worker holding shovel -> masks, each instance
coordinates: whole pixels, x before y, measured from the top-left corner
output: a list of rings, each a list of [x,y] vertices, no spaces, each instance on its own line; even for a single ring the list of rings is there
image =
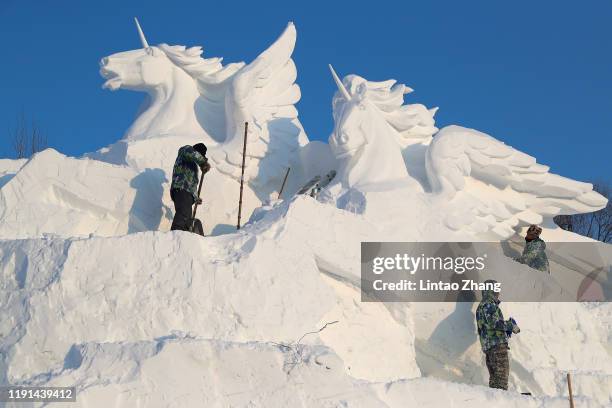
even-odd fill
[[[179,230],[197,232],[201,234],[201,223],[194,228],[195,216],[195,210],[192,216],[192,207],[195,203],[196,206],[202,202],[199,196],[202,184],[203,175],[210,170],[210,166],[206,157],[207,147],[202,143],[198,143],[192,146],[187,145],[180,148],[173,169],[172,181],[170,193],[175,207],[175,213],[171,228],[171,230]],[[198,167],[202,172],[202,177],[198,186]]]

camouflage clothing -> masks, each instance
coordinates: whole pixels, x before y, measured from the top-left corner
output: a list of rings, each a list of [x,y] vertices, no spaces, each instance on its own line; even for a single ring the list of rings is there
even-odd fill
[[[489,374],[489,387],[506,390],[508,389],[509,367],[509,363],[508,348],[507,344],[503,343],[493,347],[486,352],[486,364]]]
[[[171,190],[184,190],[192,194],[195,201],[197,199],[198,175],[198,167],[204,165],[207,161],[206,157],[199,153],[191,145],[187,145],[180,148],[174,165],[172,179]]]
[[[520,263],[525,264],[534,269],[550,273],[549,264],[545,250],[546,246],[545,242],[539,238],[532,239],[534,240],[526,241],[525,247],[521,256],[514,259]]]
[[[476,311],[476,319],[479,337],[482,350],[486,353],[490,349],[500,344],[507,344],[510,335],[514,326],[510,320],[505,321],[501,310],[498,305],[500,301],[495,298],[493,291],[486,291]]]

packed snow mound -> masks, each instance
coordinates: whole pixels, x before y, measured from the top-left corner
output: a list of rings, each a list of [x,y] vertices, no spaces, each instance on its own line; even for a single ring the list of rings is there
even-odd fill
[[[449,406],[467,408],[491,406],[503,408],[567,408],[567,399],[563,397],[535,398],[480,387],[474,387],[431,379],[402,380],[388,383],[370,383],[357,380],[345,374],[341,360],[328,349],[320,346],[303,346],[297,352],[274,344],[254,342],[244,343],[230,343],[199,339],[177,334],[147,342],[88,344],[73,348],[63,367],[52,373],[52,379],[47,385],[75,384],[82,391],[78,396],[80,405],[91,407],[126,406],[171,407],[203,406],[210,407],[340,407],[436,407]],[[576,396],[576,403],[587,408],[600,406],[587,399]],[[148,392],[143,392],[139,384],[146,384]],[[108,396],[111,392],[115,396],[109,401]]]
[[[27,160],[25,159],[19,159],[15,160],[7,159],[0,159],[0,188],[2,188],[5,184],[9,182],[19,170]]]
[[[241,343],[219,342],[175,334],[148,342],[85,344],[72,349],[63,366],[52,374],[52,379],[44,384],[55,385],[72,384],[83,390],[78,396],[80,405],[91,407],[126,406],[167,407],[204,406],[209,407],[290,407],[294,406],[315,407],[432,407],[451,406],[461,408],[488,406],[515,408],[534,407],[567,407],[567,399],[562,397],[537,399],[488,389],[483,387],[473,387],[429,379],[404,380],[388,383],[370,383],[357,380],[345,374],[342,361],[327,348],[319,346],[303,346],[297,352],[278,345],[257,342]],[[577,396],[576,401],[582,407],[598,407],[591,401]],[[137,384],[146,384],[149,392],[144,392]],[[110,392],[115,396],[110,402],[107,396]]]
[[[87,407],[130,406],[163,407],[189,407],[193,406],[222,407],[233,406],[237,407],[346,406],[382,406],[383,404],[367,386],[344,374],[342,362],[325,347],[301,347],[299,361],[293,361],[297,358],[291,351],[270,343],[253,342],[243,343],[213,341],[173,335],[155,340],[133,343],[86,344],[72,349],[71,360],[53,376],[52,384],[72,383],[85,390],[79,396],[79,402]],[[117,396],[112,402],[107,397],[110,390]],[[148,391],[144,393],[137,384],[147,384]]]
[[[13,174],[17,172],[25,163],[28,159],[0,159],[0,177],[9,174]]]
[[[236,341],[293,341],[312,329],[334,308],[343,314],[359,316],[360,325],[340,322],[344,335],[376,326],[397,334],[391,339],[380,338],[381,344],[398,341],[402,343],[401,361],[389,355],[385,360],[385,367],[375,374],[382,379],[419,376],[411,349],[411,332],[389,317],[385,320],[379,317],[385,307],[379,304],[354,304],[360,295],[357,289],[345,290],[323,283],[317,260],[303,245],[304,228],[308,228],[305,218],[315,214],[317,205],[314,201],[300,217],[280,217],[273,225],[262,222],[239,235],[205,239],[181,232],[132,234],[124,237],[59,240],[53,239],[10,241],[3,245],[5,288],[9,293],[23,287],[27,293],[31,278],[36,288],[49,286],[55,278],[64,283],[40,292],[32,288],[27,326],[15,327],[10,331],[26,329],[13,351],[15,359],[24,353],[36,365],[13,364],[9,371],[10,378],[24,378],[28,373],[43,371],[62,361],[73,343],[123,340],[136,341],[164,336],[174,329],[204,337]],[[353,353],[348,347],[347,358],[356,372],[366,374],[372,363],[372,356]],[[42,335],[59,339],[54,346],[46,345],[37,351],[27,352],[30,347],[37,349]],[[346,252],[340,245],[327,241],[327,251]],[[342,337],[328,339],[331,344],[346,341]],[[356,351],[364,347],[359,345],[364,338],[353,343]],[[336,293],[341,293],[345,300],[336,300]],[[300,223],[288,231],[288,223]],[[247,289],[254,296],[244,296]],[[77,304],[91,306],[75,308]],[[62,333],[72,333],[67,339]],[[65,305],[64,299],[73,299]]]
[[[0,238],[34,238],[48,234],[66,237],[90,235],[101,236],[115,236],[144,231],[169,231],[174,212],[174,206],[170,197],[170,189],[173,167],[179,147],[197,142],[191,137],[166,137],[142,141],[121,141],[80,158],[66,156],[52,149],[47,149],[28,159],[0,161]],[[203,221],[205,235],[218,235],[236,231],[240,183],[214,168],[205,175],[201,196],[204,205],[199,206],[197,217]],[[328,146],[320,142],[313,142],[299,150],[284,189],[283,197],[291,197],[301,186],[302,181],[319,174],[320,169],[332,169],[335,164]],[[260,207],[265,196],[258,196],[252,186],[245,182],[242,200],[242,220],[248,219],[254,209]]]
[[[115,235],[128,232],[131,225],[146,224],[152,227],[157,227],[162,216],[161,199],[161,187],[157,197],[151,193],[155,190],[139,184],[147,184],[151,178],[149,174],[140,175],[133,170],[126,167],[115,166],[91,160],[79,160],[67,157],[50,148],[37,154],[26,163],[0,191],[0,237],[23,238],[49,233],[71,236],[93,233],[103,235]],[[157,210],[144,212],[136,211],[131,212],[134,202],[139,200],[157,200]],[[130,188],[130,184],[141,189]]]
[[[168,167],[138,166],[136,162],[134,167],[100,161],[87,157],[80,159],[65,156],[52,149],[47,149],[31,157],[15,174],[8,174],[6,183],[0,186],[0,238],[19,238],[40,237],[47,234],[69,237],[88,235],[105,236],[115,236],[144,231],[169,230],[172,221],[174,208],[169,193],[174,157]],[[199,208],[198,216],[204,221],[205,233],[215,235],[234,231],[237,218],[239,183],[212,169],[206,176],[202,191],[204,205]],[[243,202],[243,213],[248,215],[261,203],[248,186],[244,189]],[[157,160],[165,164],[164,152],[168,152],[167,148],[158,150]],[[176,144],[185,143],[183,139],[172,139]]]
[[[503,310],[518,319],[524,331],[511,344],[512,371],[511,390],[534,392],[535,399],[447,382],[486,384],[486,372],[473,325],[475,304],[360,303],[358,255],[360,241],[398,238],[402,232],[307,197],[299,197],[265,210],[239,233],[205,238],[182,232],[146,232],[119,237],[47,238],[3,241],[0,247],[0,305],[6,312],[0,316],[2,364],[0,374],[2,382],[23,384],[78,385],[81,405],[126,406],[138,403],[154,406],[172,406],[171,398],[184,398],[184,404],[204,400],[223,406],[282,406],[288,405],[327,406],[443,406],[463,399],[503,406],[555,406],[565,394],[561,370],[573,371],[577,398],[592,407],[610,404],[609,388],[612,368],[608,337],[601,325],[603,317],[612,315],[610,305],[554,304],[525,305],[508,303]],[[440,379],[410,381],[423,375]]]

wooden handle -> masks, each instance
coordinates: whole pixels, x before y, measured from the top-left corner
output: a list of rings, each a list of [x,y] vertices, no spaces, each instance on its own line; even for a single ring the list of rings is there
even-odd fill
[[[278,199],[280,199],[286,183],[290,171],[290,167],[288,167],[285,175],[280,189],[278,195]]]
[[[202,170],[202,174],[200,178],[197,195],[199,199],[201,196],[201,189],[202,189],[204,174],[205,174]],[[196,201],[193,212],[193,214],[192,218],[195,219],[197,209],[198,205],[197,201]]]
[[[195,219],[198,205],[197,200],[196,202],[193,211],[190,229],[193,233],[195,223]],[[202,172],[199,183],[197,195],[199,199],[201,195],[202,184],[203,186],[204,171],[202,171]]]
[[[237,228],[239,231],[241,224],[240,226],[241,220],[241,212],[243,192],[244,174],[245,168],[246,148],[247,140],[248,122],[245,122],[244,139],[243,149],[242,166],[241,174],[240,189],[239,202],[238,215]]]
[[[571,381],[571,377],[570,373],[567,373],[567,381],[568,385],[569,395],[570,408],[575,408],[573,398],[572,386]]]

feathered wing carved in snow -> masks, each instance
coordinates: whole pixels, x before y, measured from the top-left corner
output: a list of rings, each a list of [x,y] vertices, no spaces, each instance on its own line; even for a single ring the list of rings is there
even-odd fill
[[[439,131],[430,144],[426,154],[426,169],[429,181],[434,193],[442,195],[452,208],[445,222],[453,229],[483,233],[491,232],[504,239],[514,234],[514,228],[530,224],[539,224],[546,217],[562,214],[584,213],[600,210],[608,201],[592,189],[592,184],[575,181],[549,172],[549,167],[537,163],[535,158],[519,151],[488,135],[478,131],[457,126],[449,126]]]
[[[295,82],[297,75],[297,69],[291,57],[296,42],[296,29],[290,22],[282,35],[266,50],[250,64],[241,68],[227,81],[224,107],[225,113],[225,140],[210,151],[216,169],[238,179],[241,171],[244,130],[244,123],[249,122],[248,128],[245,179],[255,185],[262,186],[272,180],[281,178],[292,157],[292,153],[300,146],[308,142],[298,118],[298,113],[294,105],[299,101],[301,95],[299,86]],[[203,84],[204,91],[210,91],[211,85]]]
[[[298,147],[306,144],[308,140],[298,119],[295,104],[300,98],[300,88],[295,82],[297,71],[291,56],[296,42],[296,30],[292,22],[274,43],[248,66],[241,62],[222,65],[222,58],[204,58],[202,48],[163,44],[150,46],[138,22],[135,21],[143,48],[114,54],[102,59],[100,73],[107,80],[103,86],[113,90],[121,88],[148,92],[149,96],[137,118],[126,134],[124,140],[131,141],[167,136],[181,136],[197,138],[207,143],[214,166],[220,171],[237,179],[240,177],[244,123],[249,121],[249,131],[246,166],[246,180],[257,186],[258,193],[264,196],[271,190],[265,187],[271,180],[280,179]],[[281,182],[274,182],[275,189]]]
[[[548,167],[537,163],[535,159],[481,132],[456,126],[448,126],[431,137],[437,131],[433,117],[437,109],[428,109],[422,105],[404,105],[403,95],[413,91],[402,84],[398,84],[393,80],[373,82],[355,75],[347,75],[342,82],[332,69],[332,75],[338,87],[333,103],[335,127],[329,142],[339,164],[338,179],[348,186],[361,190],[372,185],[381,185],[407,176],[405,163],[401,153],[402,148],[414,143],[424,147],[417,150],[419,157],[411,167],[422,165],[430,185],[433,211],[443,215],[445,223],[450,229],[478,237],[507,238],[515,234],[515,228],[530,224],[540,224],[546,216],[591,212],[603,208],[608,200],[592,190],[592,184],[579,182],[550,173]],[[416,190],[414,194],[427,194]]]

